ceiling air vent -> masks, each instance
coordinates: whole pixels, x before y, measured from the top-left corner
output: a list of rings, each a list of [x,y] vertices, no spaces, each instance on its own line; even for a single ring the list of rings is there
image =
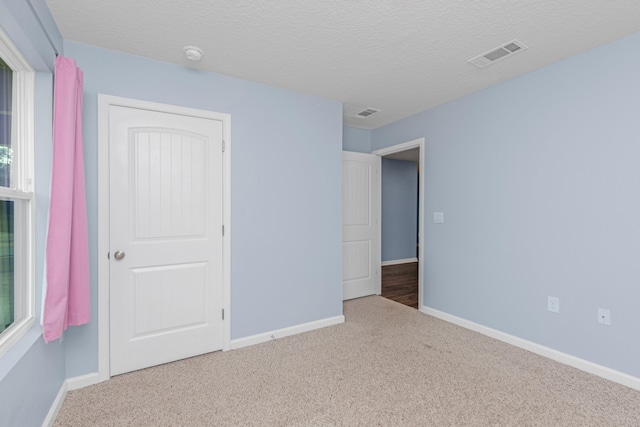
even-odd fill
[[[483,68],[493,63],[519,52],[528,48],[524,43],[517,40],[513,40],[501,46],[500,46],[471,59],[467,61],[480,68]]]
[[[361,111],[354,116],[352,117],[359,118],[366,118],[380,111],[380,110],[375,109],[371,108],[364,109],[366,110]]]

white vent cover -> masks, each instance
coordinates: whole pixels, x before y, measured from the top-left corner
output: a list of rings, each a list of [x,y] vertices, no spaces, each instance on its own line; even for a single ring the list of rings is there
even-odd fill
[[[480,68],[483,68],[493,63],[529,48],[525,44],[517,40],[513,40],[501,46],[500,46],[471,59],[468,62]]]
[[[380,110],[375,109],[371,108],[364,109],[366,110],[361,111],[354,116],[352,117],[356,118],[360,118],[361,119],[366,118],[380,111]]]

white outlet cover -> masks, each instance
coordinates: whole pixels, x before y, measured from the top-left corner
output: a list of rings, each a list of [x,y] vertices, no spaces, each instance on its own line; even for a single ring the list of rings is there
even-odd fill
[[[611,324],[610,314],[610,310],[609,309],[599,308],[598,311],[598,321],[600,324],[609,325]]]
[[[548,311],[551,312],[555,313],[559,313],[559,298],[549,296],[548,299]]]
[[[433,212],[433,223],[444,223],[444,213],[442,212]]]

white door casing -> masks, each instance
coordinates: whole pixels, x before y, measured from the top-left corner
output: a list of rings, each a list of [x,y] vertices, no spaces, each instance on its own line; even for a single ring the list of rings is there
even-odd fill
[[[424,268],[424,232],[425,226],[424,222],[425,200],[425,180],[424,165],[425,153],[425,142],[424,138],[420,138],[374,151],[373,154],[380,157],[416,148],[419,148],[419,190],[418,237],[418,309],[423,311],[424,305],[424,284],[423,280]],[[381,222],[379,227],[381,230]]]
[[[343,205],[343,299],[346,300],[381,293],[380,262],[381,264],[380,239],[380,170],[381,158],[375,155],[343,151],[343,191],[342,195]]]
[[[103,380],[113,375],[229,347],[229,295],[228,152],[229,116],[220,114],[100,95],[101,125],[101,153],[109,156],[107,179],[101,175],[100,189],[108,192],[108,199],[101,198],[100,238],[99,246],[102,250],[106,242],[110,257],[99,265],[100,347],[99,378]],[[116,261],[115,251],[122,251],[125,257]],[[106,233],[104,229],[105,216],[108,223]],[[105,316],[108,323],[105,336]]]

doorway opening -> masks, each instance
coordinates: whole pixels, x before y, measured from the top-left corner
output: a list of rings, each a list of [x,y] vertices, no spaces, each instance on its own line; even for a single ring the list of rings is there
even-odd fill
[[[424,179],[422,171],[422,165],[424,157],[424,138],[422,138],[372,152],[382,158],[381,211],[380,231],[381,239],[381,296],[420,310],[424,304],[423,295],[423,251],[422,238],[424,227]]]

